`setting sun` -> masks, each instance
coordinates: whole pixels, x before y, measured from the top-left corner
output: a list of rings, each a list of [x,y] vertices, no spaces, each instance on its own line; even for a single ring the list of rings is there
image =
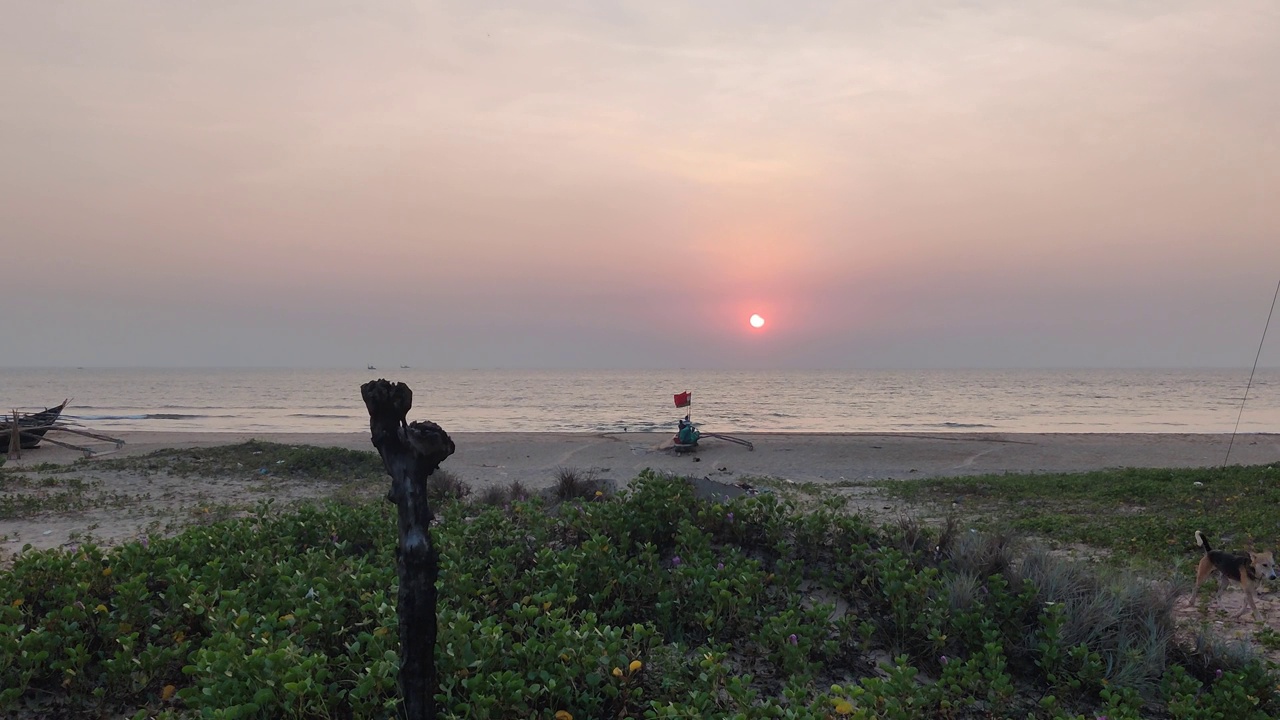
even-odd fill
[[[754,328],[760,328],[764,326],[765,322],[764,318],[758,314],[753,314],[749,320],[750,325]]]

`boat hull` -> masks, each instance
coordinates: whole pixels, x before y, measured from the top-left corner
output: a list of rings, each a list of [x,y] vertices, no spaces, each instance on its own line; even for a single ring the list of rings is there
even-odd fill
[[[34,449],[38,446],[46,433],[59,418],[66,404],[65,400],[62,405],[39,412],[20,414],[18,420],[18,424],[20,435],[20,449]],[[11,443],[13,421],[10,419],[6,421],[0,419],[0,453],[8,452]]]

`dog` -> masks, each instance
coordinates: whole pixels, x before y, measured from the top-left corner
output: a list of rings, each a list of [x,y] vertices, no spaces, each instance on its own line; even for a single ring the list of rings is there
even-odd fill
[[[1276,580],[1277,574],[1272,551],[1257,553],[1251,551],[1235,554],[1212,549],[1200,530],[1196,530],[1195,537],[1197,545],[1205,550],[1198,565],[1191,603],[1194,604],[1197,590],[1210,574],[1217,573],[1219,577],[1218,591],[1211,605],[1220,598],[1227,584],[1232,581],[1239,583],[1244,591],[1247,606],[1243,604],[1236,617],[1242,616],[1247,608],[1251,609],[1255,620],[1261,620],[1255,600],[1258,584],[1263,579]]]

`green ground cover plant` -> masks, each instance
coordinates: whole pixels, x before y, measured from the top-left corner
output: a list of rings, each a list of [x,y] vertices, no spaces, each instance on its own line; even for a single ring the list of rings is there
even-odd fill
[[[1171,561],[1187,568],[1197,562],[1202,551],[1195,546],[1194,530],[1203,530],[1216,548],[1239,550],[1250,544],[1260,549],[1276,549],[1280,534],[1280,463],[1267,465],[1187,469],[1122,469],[1073,474],[1016,474],[880,482],[875,485],[884,492],[909,502],[948,507],[950,514],[983,529],[1005,528],[1065,543],[1079,543],[1108,552],[1118,564],[1129,564],[1136,560],[1167,568]]]
[[[264,470],[277,477],[344,482],[385,478],[385,471],[378,455],[372,452],[329,447],[301,446],[254,440],[243,443],[202,448],[174,448],[158,450],[143,456],[78,461],[61,467],[68,472],[88,467],[106,470],[131,470],[143,472],[164,472],[179,476],[215,477],[223,474]]]
[[[716,504],[698,500],[686,480],[645,473],[618,496],[592,493],[552,505],[521,490],[468,501],[446,493],[435,532],[442,553],[438,659],[442,716],[454,718],[1097,718],[1266,718],[1280,716],[1275,675],[1250,651],[1203,636],[1179,640],[1170,611],[1176,594],[1170,587],[1020,546],[1010,534],[972,532],[954,522],[931,528],[909,520],[882,526],[849,512],[840,498],[809,500],[801,507],[776,492]],[[0,577],[0,715],[42,717],[375,718],[396,716],[395,509],[386,502],[315,504],[285,511],[265,502],[250,515],[116,547],[23,552]]]
[[[0,469],[0,520],[29,518],[41,515],[69,515],[90,510],[118,509],[128,512],[155,510],[150,486],[134,486],[132,492],[118,492],[114,480],[122,475],[150,479],[165,475],[173,478],[222,480],[236,478],[261,482],[260,495],[264,495],[279,481],[299,481],[321,489],[317,493],[337,497],[360,494],[374,482],[386,478],[380,458],[373,452],[308,446],[297,446],[252,440],[241,444],[200,448],[164,449],[143,456],[78,460],[70,463],[43,463]],[[210,497],[195,498],[199,491],[187,491],[184,498],[171,504],[176,511],[184,500],[202,515],[216,502]],[[237,507],[221,508],[233,515],[252,505],[252,500]],[[439,473],[436,484],[450,481],[447,473]]]
[[[43,471],[5,472],[0,469],[0,520],[25,517],[40,513],[76,513],[92,508],[129,508],[146,501],[146,497],[113,492],[103,486],[102,481],[90,480],[60,472],[48,473]]]

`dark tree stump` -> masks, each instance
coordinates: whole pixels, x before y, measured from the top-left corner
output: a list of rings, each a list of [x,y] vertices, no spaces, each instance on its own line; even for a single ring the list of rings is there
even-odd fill
[[[445,431],[435,423],[423,421],[407,424],[406,417],[412,403],[412,391],[407,385],[380,379],[361,385],[361,394],[369,413],[372,442],[377,449],[392,480],[387,499],[398,507],[397,569],[399,581],[398,608],[401,667],[398,675],[405,716],[409,720],[434,720],[436,716],[434,696],[437,685],[435,658],[437,627],[437,604],[438,552],[432,541],[430,530],[433,514],[427,498],[427,479],[456,448]]]

